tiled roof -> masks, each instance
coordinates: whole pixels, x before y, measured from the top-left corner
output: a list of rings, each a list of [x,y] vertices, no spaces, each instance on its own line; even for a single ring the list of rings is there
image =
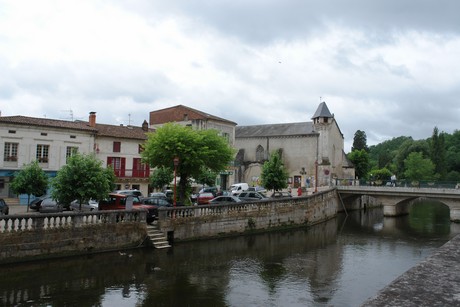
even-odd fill
[[[97,135],[100,136],[119,138],[138,139],[143,140],[147,139],[146,132],[154,132],[154,130],[150,129],[147,131],[143,130],[142,127],[128,126],[120,126],[101,124],[96,124],[96,128],[98,132]]]
[[[148,131],[143,130],[142,127],[127,126],[100,124],[98,124],[94,127],[89,126],[89,122],[85,121],[70,121],[42,118],[38,118],[22,116],[0,116],[0,124],[11,124],[49,128],[68,129],[73,130],[84,131],[97,134],[99,136],[104,136],[117,138],[140,139],[142,140],[147,139],[146,132],[154,132],[154,129],[148,129]]]
[[[256,137],[260,137],[293,136],[302,136],[315,134],[317,133],[313,130],[313,126],[312,122],[302,122],[298,123],[271,124],[263,125],[241,126],[235,127],[235,137],[238,138]]]
[[[95,128],[89,126],[88,122],[78,121],[71,121],[59,120],[43,118],[38,118],[22,116],[0,116],[0,123],[33,126],[53,128],[70,129],[75,130],[79,130],[91,132],[98,132]]]
[[[150,113],[150,125],[164,124],[170,122],[178,122],[194,120],[206,120],[210,119],[216,121],[236,125],[236,123],[201,111],[182,105],[179,105],[151,112]]]

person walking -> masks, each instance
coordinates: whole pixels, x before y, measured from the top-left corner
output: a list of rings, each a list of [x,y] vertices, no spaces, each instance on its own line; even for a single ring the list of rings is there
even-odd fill
[[[297,190],[297,196],[302,196],[302,189],[300,185]]]

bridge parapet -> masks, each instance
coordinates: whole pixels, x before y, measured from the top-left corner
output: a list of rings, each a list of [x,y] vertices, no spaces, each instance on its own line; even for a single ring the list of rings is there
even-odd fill
[[[407,214],[409,201],[419,198],[424,198],[438,201],[443,203],[449,207],[450,211],[450,217],[451,221],[460,222],[460,189],[430,188],[396,187],[368,186],[338,186],[337,190],[341,197],[347,197],[353,195],[367,195],[376,198],[384,208],[384,216],[395,216]]]

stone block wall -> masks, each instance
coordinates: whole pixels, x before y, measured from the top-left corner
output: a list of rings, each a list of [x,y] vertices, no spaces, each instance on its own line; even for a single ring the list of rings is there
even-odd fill
[[[318,193],[311,196],[279,199],[231,205],[221,205],[199,206],[196,208],[190,208],[187,210],[194,211],[188,214],[169,219],[160,219],[159,224],[160,229],[165,233],[169,233],[169,237],[175,240],[190,240],[239,234],[246,232],[267,230],[291,227],[308,226],[322,222],[335,217],[337,214],[339,202],[336,190],[330,190],[324,192]]]

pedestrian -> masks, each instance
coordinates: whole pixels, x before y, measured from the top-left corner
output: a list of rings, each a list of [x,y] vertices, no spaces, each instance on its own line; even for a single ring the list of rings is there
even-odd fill
[[[297,190],[297,194],[299,194],[296,196],[302,196],[302,189],[300,185]]]
[[[391,177],[391,184],[394,188],[396,185],[396,176],[394,173]]]

